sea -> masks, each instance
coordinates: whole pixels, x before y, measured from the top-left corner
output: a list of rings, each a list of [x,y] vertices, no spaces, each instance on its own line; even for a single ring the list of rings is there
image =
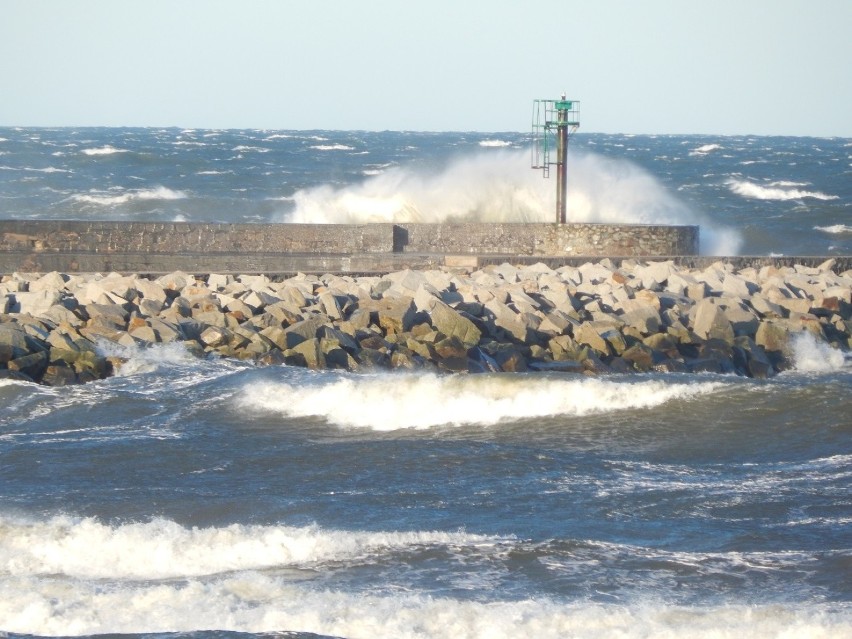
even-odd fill
[[[195,359],[175,344],[125,351],[128,361],[115,377],[78,386],[56,388],[0,380],[0,638],[119,636],[150,639],[360,638],[852,638],[852,357],[808,335],[795,340],[795,368],[765,381],[718,374],[661,373],[591,377],[553,372],[459,375],[425,373],[312,371],[284,365],[264,367],[226,359]],[[228,222],[553,221],[555,179],[532,169],[529,133],[212,130],[133,128],[6,128],[0,128],[0,219]],[[706,255],[852,255],[852,140],[843,138],[576,134],[568,146],[569,216],[572,220],[699,224]]]

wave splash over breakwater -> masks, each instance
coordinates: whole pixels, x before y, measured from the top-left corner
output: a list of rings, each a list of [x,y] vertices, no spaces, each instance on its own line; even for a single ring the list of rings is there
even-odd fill
[[[281,216],[281,221],[293,223],[340,223],[401,222],[433,223],[454,222],[553,222],[555,206],[554,181],[542,179],[540,172],[530,170],[528,152],[501,150],[456,158],[439,170],[420,170],[415,167],[394,167],[357,184],[339,187],[323,185],[297,191],[293,196],[294,210]],[[579,152],[570,157],[568,192],[569,222],[586,223],[670,224],[700,224],[702,228],[702,252],[709,254],[736,254],[741,241],[736,232],[708,220],[668,191],[661,182],[639,166],[628,161],[609,158],[590,152]]]

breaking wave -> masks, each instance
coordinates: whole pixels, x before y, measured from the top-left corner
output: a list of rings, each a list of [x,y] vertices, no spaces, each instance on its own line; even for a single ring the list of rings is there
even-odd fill
[[[816,191],[809,191],[796,188],[804,184],[790,182],[773,182],[763,186],[750,181],[740,180],[732,180],[728,182],[729,190],[736,194],[749,199],[770,200],[797,200],[810,198],[827,201],[839,199],[839,196],[831,195]]]
[[[325,562],[356,558],[419,545],[457,546],[496,543],[500,538],[456,532],[354,532],[324,529],[314,525],[302,527],[279,525],[232,525],[224,527],[188,528],[164,518],[141,523],[105,524],[95,519],[60,516],[41,522],[17,521],[0,515],[0,575],[28,576],[63,575],[81,578],[109,578],[123,580],[158,579],[219,574],[239,570],[257,570],[275,567],[305,567]]]
[[[110,145],[107,145],[102,147],[82,149],[81,151],[84,155],[93,156],[101,156],[110,155],[118,153],[126,153],[130,151],[114,147]]]
[[[389,374],[374,376],[329,376],[312,385],[292,385],[279,381],[255,383],[244,388],[238,400],[241,409],[274,413],[289,417],[318,417],[338,426],[386,431],[402,429],[425,429],[447,425],[467,425],[490,426],[513,420],[563,415],[576,416],[655,407],[671,401],[685,401],[695,397],[712,393],[725,386],[722,382],[674,382],[670,380],[614,381],[589,378],[563,379],[495,374],[447,377],[430,374]]]
[[[824,226],[815,226],[814,229],[817,230],[832,234],[839,234],[852,233],[852,226],[847,225],[843,224],[834,224],[836,225]]]
[[[188,197],[187,193],[160,186],[150,189],[127,191],[116,195],[99,192],[94,192],[86,194],[78,194],[71,196],[71,199],[78,202],[103,206],[114,206],[128,203],[134,201],[169,200],[175,200],[184,199]]]

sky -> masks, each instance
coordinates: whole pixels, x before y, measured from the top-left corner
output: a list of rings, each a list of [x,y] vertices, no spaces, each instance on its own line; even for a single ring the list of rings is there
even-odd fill
[[[431,0],[427,2],[385,0],[0,0],[0,126],[141,126],[209,128],[398,130],[499,132],[530,130],[533,99],[556,99],[563,93],[581,103],[581,131],[647,134],[776,135],[852,137],[852,0]]]

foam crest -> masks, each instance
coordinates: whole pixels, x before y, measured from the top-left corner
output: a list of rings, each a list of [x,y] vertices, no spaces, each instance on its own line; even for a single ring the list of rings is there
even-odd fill
[[[841,234],[852,233],[852,226],[843,224],[834,224],[836,225],[824,226],[815,226],[814,229],[825,232],[831,234]]]
[[[114,147],[110,145],[107,145],[102,147],[82,149],[81,153],[88,156],[104,156],[119,153],[125,153],[129,150]]]
[[[352,532],[323,529],[317,526],[306,527],[234,525],[215,528],[187,528],[166,519],[155,519],[149,522],[108,525],[91,518],[77,519],[61,516],[42,522],[22,522],[0,516],[0,576],[30,576],[63,575],[78,578],[108,578],[116,580],[165,579],[211,575],[236,571],[308,567],[330,561],[358,558],[418,546],[465,546],[497,543],[500,538],[456,532]]]
[[[238,400],[241,408],[271,412],[289,417],[318,417],[341,427],[367,428],[379,431],[403,429],[425,429],[445,425],[472,425],[489,426],[509,421],[565,415],[573,416],[655,407],[670,401],[684,400],[714,392],[724,385],[717,382],[677,382],[657,380],[633,381],[614,381],[589,378],[561,379],[532,375],[502,375],[440,376],[432,374],[403,374],[370,376],[343,375],[323,378],[320,382],[309,385],[292,385],[282,382],[257,383],[245,387]]]
[[[354,147],[347,145],[336,143],[335,144],[325,145],[312,145],[310,148],[317,150],[324,151],[331,151],[335,150],[348,151],[354,150]]]
[[[729,190],[736,194],[749,199],[785,201],[811,198],[826,201],[839,199],[839,196],[831,195],[816,191],[809,191],[796,188],[800,184],[787,182],[776,182],[763,186],[747,180],[732,180],[728,182]]]
[[[200,630],[251,632],[297,631],[357,639],[392,637],[399,639],[515,639],[520,636],[553,639],[581,636],[590,639],[677,638],[722,639],[794,637],[808,639],[848,636],[852,629],[852,614],[817,605],[809,606],[785,605],[710,607],[678,607],[661,604],[609,605],[578,602],[565,604],[542,598],[513,601],[465,601],[412,594],[384,595],[315,590],[286,577],[253,573],[228,576],[211,582],[192,580],[186,583],[145,584],[106,588],[96,583],[63,582],[16,579],[0,582],[0,613],[4,631],[45,636],[74,636],[119,633],[190,632]]]
[[[811,332],[804,331],[793,336],[792,341],[793,360],[796,370],[803,372],[811,372],[824,373],[838,371],[845,367],[845,357],[843,352],[832,347],[824,341],[818,340]]]
[[[723,149],[722,145],[716,144],[705,144],[690,151],[689,155],[693,156],[697,156],[706,155],[714,151]]]
[[[184,199],[188,197],[187,193],[160,186],[150,189],[146,189],[129,191],[116,195],[102,194],[95,192],[87,194],[77,194],[70,197],[74,201],[102,206],[114,206],[136,201],[169,200],[175,200]]]
[[[327,185],[297,191],[293,196],[294,210],[282,216],[281,221],[296,223],[337,223],[348,224],[378,222],[440,223],[449,222],[511,222],[544,223],[553,221],[555,195],[553,180],[542,179],[541,172],[530,170],[528,151],[498,149],[457,158],[440,171],[401,167],[391,168],[360,183],[339,188]],[[701,224],[702,252],[709,254],[736,254],[740,243],[739,235],[697,215],[684,203],[668,192],[655,177],[627,160],[611,159],[583,151],[569,156],[567,205],[569,222],[586,222],[658,224]]]

